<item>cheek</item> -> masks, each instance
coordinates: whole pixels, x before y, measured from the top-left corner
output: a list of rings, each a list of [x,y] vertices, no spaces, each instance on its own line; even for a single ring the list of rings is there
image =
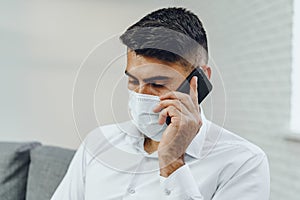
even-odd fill
[[[160,93],[157,95],[162,95],[172,91],[176,90],[176,89],[173,84],[169,84],[161,88],[156,89],[157,93]]]
[[[166,88],[159,88],[161,89],[157,89],[152,93],[155,93],[156,96],[159,96],[168,93],[166,92],[170,92],[171,91]]]
[[[128,80],[127,83],[127,87],[129,90],[133,90],[133,91],[137,90],[137,89],[139,86],[139,82],[137,81]]]

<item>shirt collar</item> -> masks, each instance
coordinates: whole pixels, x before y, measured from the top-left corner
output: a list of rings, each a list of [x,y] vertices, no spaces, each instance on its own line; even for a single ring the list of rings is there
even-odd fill
[[[120,124],[119,125],[119,129],[124,133],[125,133],[127,137],[125,139],[128,143],[134,147],[139,152],[144,154],[145,156],[149,157],[158,158],[157,151],[153,152],[155,153],[149,154],[144,151],[144,136],[135,126],[131,121],[130,121]],[[202,124],[197,134],[192,141],[188,147],[185,153],[192,157],[198,159],[201,157],[201,150],[204,144],[205,139],[207,130],[207,124],[208,122],[204,114],[204,112],[201,105],[200,105]]]

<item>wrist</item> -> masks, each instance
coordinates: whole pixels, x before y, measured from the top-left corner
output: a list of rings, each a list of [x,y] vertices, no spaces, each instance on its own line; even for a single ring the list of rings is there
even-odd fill
[[[185,163],[183,157],[182,155],[182,157],[169,164],[164,166],[160,164],[160,166],[163,166],[161,167],[160,168],[160,176],[167,177],[169,176],[175,171],[179,168],[183,166],[184,164],[185,166]]]

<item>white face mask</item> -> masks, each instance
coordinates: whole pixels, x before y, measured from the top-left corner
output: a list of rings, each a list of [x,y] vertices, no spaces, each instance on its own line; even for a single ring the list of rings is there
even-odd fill
[[[137,93],[131,90],[129,90],[129,100],[128,104],[130,113],[132,117],[132,120],[135,125],[143,134],[152,139],[156,141],[160,141],[162,137],[163,131],[167,128],[167,124],[165,123],[162,125],[158,124],[159,114],[160,113],[155,113],[152,111],[155,106],[160,102],[160,100],[158,96]]]

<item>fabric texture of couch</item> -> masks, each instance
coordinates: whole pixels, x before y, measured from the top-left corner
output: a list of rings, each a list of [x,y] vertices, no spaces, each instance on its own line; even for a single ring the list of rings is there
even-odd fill
[[[45,146],[40,143],[36,142],[17,143],[13,142],[0,142],[0,200],[49,200],[60,182],[64,176],[72,159],[75,152],[74,150],[51,146]]]

